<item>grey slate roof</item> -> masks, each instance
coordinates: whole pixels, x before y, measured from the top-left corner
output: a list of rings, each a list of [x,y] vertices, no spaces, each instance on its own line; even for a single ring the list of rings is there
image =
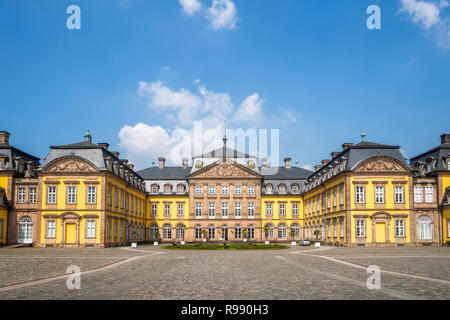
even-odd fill
[[[184,180],[190,173],[192,167],[183,168],[181,167],[166,167],[162,168],[156,167],[151,167],[137,172],[145,180]]]
[[[422,162],[426,162],[428,158],[429,159],[431,158],[437,160],[435,165],[434,170],[443,170],[447,169],[444,159],[446,157],[450,154],[450,143],[444,143],[428,151],[410,159],[410,163],[411,167],[415,167],[416,163]]]
[[[358,164],[367,159],[376,156],[384,156],[391,157],[401,162],[406,166],[408,166],[405,158],[400,151],[400,146],[396,146],[380,144],[369,142],[363,141],[359,143],[350,147],[343,151],[335,157],[327,164],[317,171],[312,173],[308,178],[312,178],[316,176],[328,168],[342,162],[342,161],[346,161],[345,165],[344,170],[354,170]]]
[[[281,167],[276,168],[272,167],[268,168],[264,168],[260,167],[261,173],[264,179],[277,180],[286,180],[305,179],[314,172],[298,167],[293,167],[289,168]],[[275,174],[272,174],[275,168],[276,172]]]
[[[5,169],[15,169],[14,163],[14,159],[20,157],[24,159],[24,160],[28,162],[29,161],[34,162],[36,167],[38,167],[40,163],[38,157],[33,156],[14,147],[10,145],[4,144],[0,144],[0,153],[8,158]]]
[[[231,149],[227,147],[225,152],[226,158],[252,158],[250,155]],[[199,156],[193,157],[196,158],[222,158],[223,156],[223,148],[218,148],[220,149],[217,149]]]

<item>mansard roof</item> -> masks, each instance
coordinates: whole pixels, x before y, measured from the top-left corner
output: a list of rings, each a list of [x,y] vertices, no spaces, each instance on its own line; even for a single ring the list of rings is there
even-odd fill
[[[224,149],[226,149],[225,154],[226,158],[256,158],[249,155],[227,147]],[[223,154],[224,154],[223,148],[219,148],[217,149],[199,156],[193,157],[196,158],[223,158]]]
[[[416,163],[422,162],[426,162],[429,159],[437,160],[434,170],[443,170],[447,169],[445,163],[443,159],[450,155],[450,143],[442,143],[436,147],[410,159],[410,163],[411,167],[415,167]]]
[[[145,180],[185,180],[191,171],[192,167],[185,167],[187,168],[179,167],[168,167],[160,168],[156,166],[152,167],[142,170],[138,171],[138,174]]]
[[[40,162],[40,158],[34,156],[20,150],[10,145],[6,144],[0,144],[0,155],[4,156],[8,158],[5,169],[16,169],[14,166],[14,162],[13,160],[17,158],[23,158],[26,162],[30,161],[34,163],[36,167],[39,166]]]
[[[305,179],[310,176],[314,172],[298,167],[293,167],[289,168],[283,167],[272,167],[266,168],[260,167],[261,173],[264,179],[275,180],[290,180]]]

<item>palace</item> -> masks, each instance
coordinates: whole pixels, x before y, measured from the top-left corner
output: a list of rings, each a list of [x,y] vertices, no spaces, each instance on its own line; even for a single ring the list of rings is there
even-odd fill
[[[341,150],[331,153],[331,157],[315,167],[314,172],[292,165],[290,158],[285,158],[283,167],[269,166],[268,159],[242,153],[227,147],[225,138],[222,148],[193,157],[190,167],[188,159],[184,157],[180,167],[166,166],[164,158],[159,158],[159,164],[137,172],[128,160],[119,158],[119,152],[110,151],[108,143],[93,143],[89,131],[83,141],[61,146],[52,146],[44,161],[12,146],[9,132],[0,131],[0,245],[28,243],[37,247],[102,247],[128,245],[132,242],[243,242],[283,242],[308,239],[331,245],[348,246],[387,246],[450,245],[450,134],[442,134],[440,145],[411,159],[408,163],[400,151],[400,147],[369,142],[363,137],[358,144],[344,143]]]

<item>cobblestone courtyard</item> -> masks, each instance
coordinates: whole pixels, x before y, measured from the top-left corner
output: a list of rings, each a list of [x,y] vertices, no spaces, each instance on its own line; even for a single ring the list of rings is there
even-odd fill
[[[293,248],[285,250],[231,251],[179,251],[144,245],[137,248],[79,249],[32,248],[0,249],[0,299],[199,299],[230,299],[234,300],[249,299],[450,299],[450,248],[423,247],[369,248]],[[378,265],[381,270],[381,290],[369,290],[366,285],[368,265]],[[81,269],[81,289],[67,290],[67,267],[74,264]]]

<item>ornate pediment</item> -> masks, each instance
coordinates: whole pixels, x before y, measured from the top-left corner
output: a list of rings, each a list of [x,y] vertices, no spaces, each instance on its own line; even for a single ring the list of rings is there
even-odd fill
[[[260,177],[258,174],[238,164],[234,163],[215,163],[211,165],[200,170],[192,175],[192,177],[198,177],[219,178],[251,178]]]
[[[92,165],[87,162],[84,161],[79,159],[66,159],[64,160],[58,161],[50,165],[46,170],[46,171],[53,172],[94,172],[98,170]]]
[[[386,157],[374,157],[364,161],[360,164],[359,164],[355,170],[357,172],[404,172],[408,171],[403,165],[396,160],[392,158]]]

